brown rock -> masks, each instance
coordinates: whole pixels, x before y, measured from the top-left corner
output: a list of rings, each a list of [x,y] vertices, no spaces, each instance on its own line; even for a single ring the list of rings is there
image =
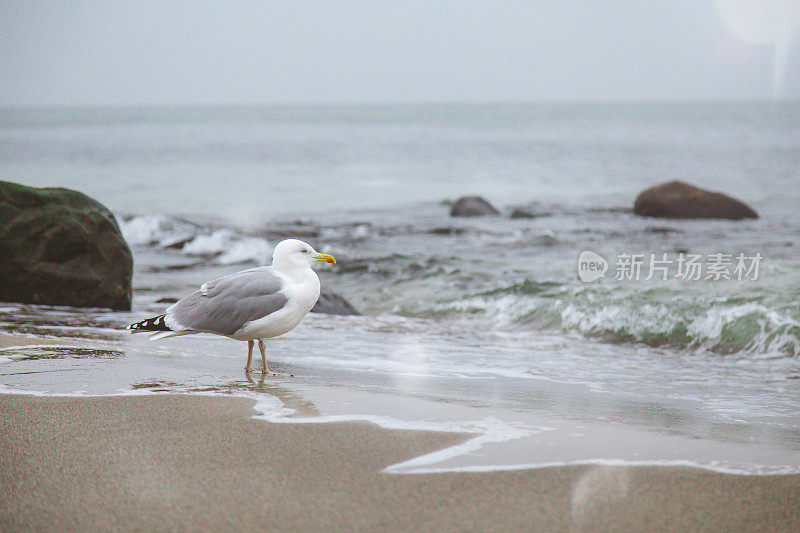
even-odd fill
[[[681,181],[673,181],[649,188],[639,194],[634,205],[634,213],[642,216],[663,218],[682,219],[710,218],[717,219],[729,219],[736,220],[748,218],[758,218],[758,214],[751,208],[742,202],[724,194],[699,188]]]
[[[494,206],[484,199],[478,196],[468,196],[459,198],[451,207],[450,216],[455,217],[469,217],[491,215],[496,215],[500,213]]]

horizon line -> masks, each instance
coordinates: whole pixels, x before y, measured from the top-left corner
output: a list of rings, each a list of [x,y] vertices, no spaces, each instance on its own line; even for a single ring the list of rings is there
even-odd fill
[[[493,100],[489,99],[415,100],[309,101],[283,102],[279,101],[249,102],[162,102],[48,103],[0,103],[0,109],[7,110],[48,109],[108,109],[131,108],[267,108],[320,107],[409,107],[474,105],[478,106],[583,105],[646,104],[650,105],[679,104],[785,104],[800,103],[800,96],[787,98],[760,97],[736,98],[608,98],[586,99],[501,99]]]

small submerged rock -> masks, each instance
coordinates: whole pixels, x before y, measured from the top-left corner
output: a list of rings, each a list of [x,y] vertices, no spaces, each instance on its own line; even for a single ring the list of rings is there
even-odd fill
[[[112,213],[100,203],[79,192],[63,188],[36,188],[0,181],[0,296],[0,301],[81,307],[104,307],[119,310],[131,310],[132,255]]]
[[[552,245],[557,243],[558,239],[556,235],[553,231],[549,230],[545,230],[540,233],[533,238],[533,242],[544,245]]]
[[[644,233],[655,234],[683,233],[682,231],[676,228],[669,227],[663,226],[649,226],[644,228]]]
[[[426,232],[431,235],[452,236],[461,235],[467,233],[467,231],[465,228],[453,227],[438,227],[430,229]]]
[[[450,212],[450,216],[455,217],[472,217],[490,215],[497,215],[501,212],[490,203],[481,197],[477,196],[466,196],[458,199],[452,206]]]
[[[327,289],[323,288],[317,302],[310,312],[339,315],[361,315],[345,298]]]
[[[517,208],[512,211],[510,218],[513,219],[525,219],[536,218],[542,216],[525,209]]]
[[[678,219],[695,219],[699,218],[728,219],[736,220],[750,218],[758,218],[758,214],[746,204],[722,193],[710,191],[679,181],[673,181],[649,188],[639,194],[634,205],[634,213],[641,216]]]
[[[287,238],[308,239],[316,239],[320,237],[323,228],[317,223],[307,220],[299,220],[289,221],[291,222],[274,224],[261,230],[258,235],[264,238],[276,241],[280,241]]]

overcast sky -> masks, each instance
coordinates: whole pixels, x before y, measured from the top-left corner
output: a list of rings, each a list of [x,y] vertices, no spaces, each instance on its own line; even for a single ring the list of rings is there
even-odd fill
[[[334,1],[180,2],[41,2],[0,0],[0,105],[71,104],[275,103],[469,101],[756,99],[773,97],[775,44],[749,42],[720,15],[718,5],[733,2],[800,5],[800,0],[577,0],[513,2],[489,1],[426,2],[396,1],[338,2]],[[800,98],[800,36],[796,31],[786,41],[779,92],[784,96]],[[778,19],[795,16],[796,11],[776,13]],[[751,20],[745,8],[744,25]]]

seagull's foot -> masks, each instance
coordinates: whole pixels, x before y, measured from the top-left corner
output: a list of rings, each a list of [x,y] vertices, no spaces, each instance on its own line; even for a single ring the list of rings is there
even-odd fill
[[[244,369],[246,374],[249,375],[251,374],[253,370],[250,366],[246,366]]]

